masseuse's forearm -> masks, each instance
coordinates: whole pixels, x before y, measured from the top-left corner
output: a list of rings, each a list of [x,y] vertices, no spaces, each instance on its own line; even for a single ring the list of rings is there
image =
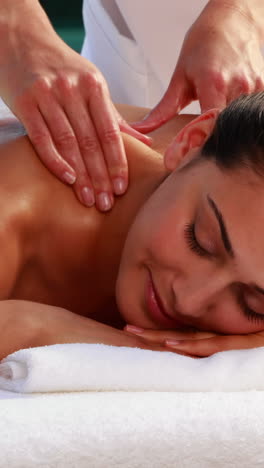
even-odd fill
[[[0,0],[0,31],[1,39],[6,39],[0,41],[0,48],[5,49],[12,41],[13,37],[16,32],[21,30],[24,34],[33,35],[35,30],[39,31],[39,27],[44,28],[43,35],[48,27],[49,31],[54,31],[50,22],[45,12],[41,6],[38,0]]]
[[[33,45],[35,45],[34,40],[35,36],[39,35],[39,30],[46,37],[57,36],[45,12],[41,6],[38,0],[1,0],[0,5],[0,85],[2,80],[7,78],[6,73],[6,64],[14,59],[23,59],[24,50],[34,50]]]
[[[214,11],[217,11],[217,15],[221,17],[222,11],[224,15],[226,11],[229,10],[237,16],[238,26],[240,20],[245,21],[256,30],[261,44],[264,43],[264,0],[209,0],[208,6],[213,7]]]

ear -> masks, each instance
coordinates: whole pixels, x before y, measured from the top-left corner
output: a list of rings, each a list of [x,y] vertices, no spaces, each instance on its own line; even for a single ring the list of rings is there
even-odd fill
[[[209,137],[215,125],[216,120],[220,112],[220,109],[212,109],[197,117],[180,130],[180,131],[175,138],[166,151],[164,157],[165,167],[170,170],[178,169],[183,167],[197,156],[197,152]]]

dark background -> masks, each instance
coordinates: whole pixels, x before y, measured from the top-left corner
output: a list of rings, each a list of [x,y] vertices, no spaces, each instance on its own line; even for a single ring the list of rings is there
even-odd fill
[[[82,19],[82,0],[40,0],[40,3],[46,12],[55,29],[65,42],[66,42],[74,49],[80,52],[84,36],[84,31]]]

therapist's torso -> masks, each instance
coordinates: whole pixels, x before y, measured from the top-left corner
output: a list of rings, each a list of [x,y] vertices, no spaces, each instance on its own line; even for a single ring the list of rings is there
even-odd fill
[[[99,68],[107,80],[113,101],[152,108],[160,100],[168,85],[177,61],[184,37],[188,29],[198,16],[208,1],[204,0],[184,0],[186,2],[171,0],[84,0],[83,9],[83,14],[86,36],[81,53]],[[199,112],[199,106],[197,102],[187,107],[183,112]]]

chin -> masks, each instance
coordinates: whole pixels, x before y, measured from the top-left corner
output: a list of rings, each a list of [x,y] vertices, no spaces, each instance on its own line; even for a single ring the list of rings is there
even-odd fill
[[[118,275],[116,286],[116,303],[121,316],[124,321],[128,324],[144,328],[153,328],[153,326],[145,315],[144,312],[144,306],[140,303],[140,299],[142,296],[141,290],[143,285],[143,281],[138,281],[136,282],[129,278],[125,279],[123,275]]]

